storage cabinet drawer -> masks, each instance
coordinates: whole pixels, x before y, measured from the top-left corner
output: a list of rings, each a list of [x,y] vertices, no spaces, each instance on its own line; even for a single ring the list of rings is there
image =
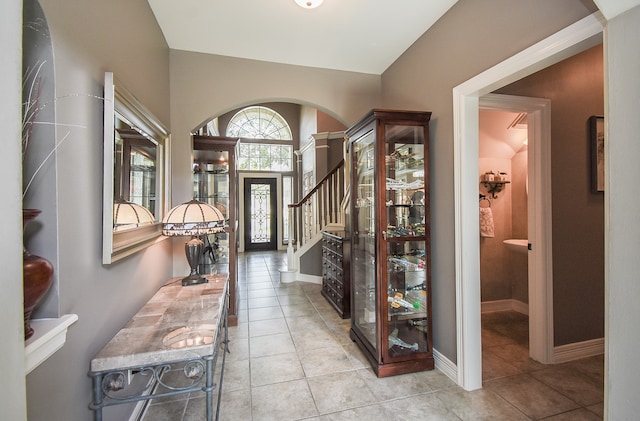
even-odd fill
[[[343,318],[350,318],[350,289],[349,266],[349,245],[347,237],[344,232],[323,232],[322,247],[322,277],[323,283],[322,294]]]

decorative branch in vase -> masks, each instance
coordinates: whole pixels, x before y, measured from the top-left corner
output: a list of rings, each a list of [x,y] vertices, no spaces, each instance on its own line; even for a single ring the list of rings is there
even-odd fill
[[[22,198],[24,202],[31,187],[42,171],[55,155],[61,145],[70,137],[71,131],[67,131],[60,140],[51,142],[51,137],[55,138],[55,131],[40,131],[37,127],[69,127],[84,128],[83,126],[59,123],[55,121],[53,110],[50,114],[53,118],[47,119],[48,115],[42,118],[41,112],[64,98],[84,96],[102,100],[102,98],[94,95],[67,95],[43,101],[42,96],[43,77],[41,73],[47,64],[47,60],[41,60],[34,67],[25,69],[23,76],[22,140],[23,187]],[[54,269],[52,263],[43,257],[32,254],[23,245],[24,323],[25,341],[35,333],[30,324],[31,314],[44,297],[53,283]],[[41,213],[40,209],[23,208],[23,229]],[[35,154],[28,160],[29,153]],[[31,150],[38,144],[37,150]]]

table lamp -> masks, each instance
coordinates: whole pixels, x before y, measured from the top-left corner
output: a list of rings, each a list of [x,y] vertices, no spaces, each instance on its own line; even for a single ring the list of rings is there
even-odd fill
[[[185,251],[191,270],[190,275],[182,279],[182,286],[196,285],[208,282],[208,279],[198,274],[197,270],[199,259],[203,252],[203,241],[198,237],[201,236],[224,231],[224,215],[216,208],[206,203],[194,199],[190,201],[177,206],[171,209],[163,220],[163,228],[162,233],[166,236],[191,236],[190,240],[185,243]]]

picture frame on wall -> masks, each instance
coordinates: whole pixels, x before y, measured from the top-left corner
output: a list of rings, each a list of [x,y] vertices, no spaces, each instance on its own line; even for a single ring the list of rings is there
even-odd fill
[[[589,119],[589,126],[591,149],[591,178],[592,190],[595,192],[604,192],[604,146],[605,142],[604,121],[604,116],[591,116]]]

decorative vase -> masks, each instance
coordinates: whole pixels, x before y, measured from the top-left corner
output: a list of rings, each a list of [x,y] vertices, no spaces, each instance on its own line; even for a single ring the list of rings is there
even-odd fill
[[[24,324],[25,340],[29,339],[34,333],[33,329],[30,325],[31,314],[52,284],[53,276],[53,267],[49,261],[42,257],[30,254],[25,248],[23,254],[23,276],[24,298]],[[42,211],[35,209],[23,209],[23,230],[28,223],[39,215]]]

